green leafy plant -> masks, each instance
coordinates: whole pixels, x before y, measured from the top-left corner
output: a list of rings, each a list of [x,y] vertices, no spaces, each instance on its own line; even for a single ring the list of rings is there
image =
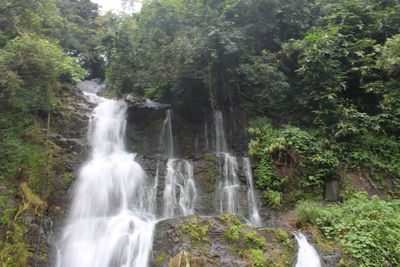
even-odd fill
[[[300,222],[303,226],[309,224],[318,226],[323,235],[326,239],[339,245],[344,249],[344,256],[341,262],[348,264],[356,264],[359,266],[383,266],[387,264],[395,266],[400,264],[400,254],[398,249],[400,245],[400,211],[398,207],[390,202],[385,201],[375,197],[369,199],[365,193],[357,193],[350,199],[340,204],[331,204],[325,207],[308,202],[300,203],[297,209],[297,214]]]
[[[281,206],[284,198],[282,194],[295,187],[297,190],[301,188],[307,191],[311,189],[318,194],[322,194],[322,187],[325,182],[332,179],[336,179],[337,175],[336,169],[339,162],[334,152],[325,145],[324,141],[311,131],[308,131],[289,125],[276,129],[265,119],[261,118],[257,118],[250,123],[249,133],[254,137],[250,140],[249,149],[249,153],[258,160],[255,171],[256,183],[258,187],[264,190],[264,194],[269,204],[277,208]]]

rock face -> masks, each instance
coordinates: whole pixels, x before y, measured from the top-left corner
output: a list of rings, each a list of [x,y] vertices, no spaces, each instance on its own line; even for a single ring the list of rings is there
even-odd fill
[[[172,110],[172,130],[174,153],[175,158],[187,160],[193,165],[194,179],[198,193],[194,214],[209,215],[214,215],[219,213],[220,208],[216,190],[218,182],[222,179],[221,175],[223,162],[223,158],[217,157],[215,153],[216,149],[216,132],[214,120],[214,114],[211,110],[203,109],[195,109],[191,110]],[[142,166],[150,177],[155,177],[158,171],[159,183],[157,189],[157,197],[158,207],[162,207],[167,160],[162,154],[161,134],[167,110],[173,108],[165,105],[148,105],[131,103],[128,111],[126,137],[127,148],[131,151],[137,153],[136,159]],[[238,215],[248,218],[248,188],[244,171],[242,156],[247,154],[248,137],[246,131],[247,115],[242,111],[231,111],[223,111],[225,135],[231,153],[237,157],[238,169],[238,176],[240,183],[237,193],[239,205]],[[269,214],[265,209],[264,214]],[[160,209],[157,215],[161,215]]]
[[[326,183],[325,188],[325,200],[328,201],[336,202],[339,201],[340,192],[339,183],[338,181],[330,181]]]
[[[219,206],[216,192],[218,180],[221,179],[221,159],[215,155],[215,130],[212,110],[200,109],[192,110],[173,110],[173,132],[176,157],[190,161],[193,166],[194,178],[198,192],[198,197],[194,213],[202,215],[165,220],[158,223],[154,235],[154,247],[151,267],[162,267],[250,266],[291,266],[295,259],[295,243],[292,233],[276,228],[254,228],[244,224],[235,215],[219,215]],[[67,212],[67,207],[71,201],[68,192],[72,187],[77,171],[87,156],[87,148],[86,135],[89,115],[93,107],[79,92],[69,100],[73,104],[70,108],[70,112],[61,112],[55,116],[55,134],[51,135],[52,141],[62,148],[59,156],[71,177],[57,178],[53,192],[50,196],[42,217],[26,213],[25,218],[29,227],[27,238],[32,250],[48,254],[44,260],[36,256],[31,258],[30,265],[42,267],[54,266],[56,261],[55,242],[58,237],[53,233],[59,233]],[[126,145],[131,152],[137,153],[136,159],[150,177],[160,177],[157,189],[157,214],[161,218],[167,161],[160,151],[160,138],[167,109],[172,107],[137,104],[131,104],[127,116]],[[238,214],[241,219],[248,216],[248,202],[246,178],[240,158],[247,153],[248,137],[246,133],[246,114],[241,111],[224,111],[224,125],[226,137],[231,153],[238,157],[238,177],[240,181],[238,192],[238,201],[242,207]],[[264,225],[275,225],[273,213],[261,205],[260,212]],[[335,262],[336,255],[327,253],[326,256],[327,262]]]
[[[241,223],[237,217],[232,215],[225,214],[217,216],[192,216],[162,221],[157,224],[154,238],[153,259],[151,266],[156,267],[183,267],[243,266],[291,266],[294,261],[295,255],[294,242],[292,234],[282,230],[274,228],[264,228],[258,229]]]
[[[127,136],[127,145],[130,150],[145,155],[151,154],[155,155],[160,153],[160,136],[166,114],[166,110],[173,109],[173,132],[176,156],[180,158],[190,158],[215,152],[215,133],[213,113],[211,110],[203,109],[175,110],[171,107],[154,108],[141,105],[131,105],[128,111]],[[246,130],[247,120],[247,116],[245,112],[238,110],[223,111],[225,133],[227,141],[233,154],[242,154],[247,152],[248,140],[248,136]]]
[[[52,191],[47,200],[46,207],[40,216],[36,213],[29,210],[23,215],[28,228],[26,234],[26,238],[31,250],[36,252],[29,260],[30,266],[45,267],[54,266],[56,261],[55,243],[58,237],[55,233],[59,233],[67,212],[67,208],[70,202],[69,191],[72,186],[78,170],[87,153],[87,144],[86,135],[90,111],[92,110],[93,106],[85,100],[84,96],[78,90],[73,90],[75,92],[65,96],[64,101],[69,104],[64,106],[59,112],[53,115],[51,124],[52,130],[49,137],[60,149],[58,153],[52,156],[59,158],[62,165],[59,175],[53,178],[54,179]],[[39,254],[47,256],[42,258]]]

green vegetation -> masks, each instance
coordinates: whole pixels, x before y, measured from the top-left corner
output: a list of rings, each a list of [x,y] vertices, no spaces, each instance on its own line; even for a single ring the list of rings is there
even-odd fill
[[[232,245],[249,264],[249,266],[259,267],[264,266],[278,267],[283,266],[289,266],[293,261],[294,246],[293,239],[290,238],[287,232],[281,229],[271,228],[266,228],[255,231],[253,228],[240,222],[237,217],[229,214],[224,214],[219,217],[229,227],[225,232],[223,237],[225,241],[231,243]]]
[[[300,222],[316,225],[325,238],[342,246],[346,252],[344,260],[361,262],[365,266],[390,264],[398,266],[398,251],[393,246],[398,238],[398,225],[388,217],[390,211],[397,220],[398,208],[395,203],[351,194],[358,190],[346,176],[352,173],[365,177],[373,187],[384,189],[388,201],[400,197],[400,19],[400,4],[398,0],[218,0],[151,0],[145,2],[140,13],[98,15],[97,5],[87,0],[1,0],[0,12],[0,182],[18,192],[23,200],[13,209],[5,204],[6,195],[0,195],[0,207],[6,210],[1,213],[0,234],[8,226],[7,238],[0,245],[0,258],[10,266],[25,266],[30,254],[23,235],[26,227],[18,216],[18,210],[43,208],[53,190],[56,177],[68,185],[74,179],[69,171],[60,166],[62,150],[51,140],[50,135],[63,130],[64,124],[56,119],[65,116],[71,101],[68,96],[74,94],[74,82],[85,77],[104,77],[112,95],[130,94],[172,104],[176,108],[182,110],[193,108],[226,109],[233,108],[244,109],[251,118],[249,153],[254,157],[256,186],[264,191],[266,202],[275,209],[288,209],[298,200],[322,200],[326,184],[337,180],[342,188],[342,204],[320,207],[306,203],[299,206]],[[243,256],[256,267],[272,262],[265,257],[263,244],[253,232],[242,232],[241,224],[236,222],[226,234],[227,240],[244,240]],[[195,220],[182,226],[181,233],[191,236],[195,245],[207,242],[208,225]],[[203,184],[210,193],[216,174],[210,169]],[[184,129],[182,143],[188,151],[192,145]],[[149,131],[163,126],[160,120],[148,124]],[[22,197],[36,196],[33,207]],[[279,243],[286,238],[283,233],[276,233]],[[215,160],[210,156],[204,156],[205,161]],[[13,248],[22,250],[19,257]],[[375,220],[373,216],[383,217],[382,221]],[[41,217],[40,209],[34,212]]]
[[[109,15],[105,18],[110,26],[102,31],[100,35],[103,50],[109,60],[106,64],[106,79],[108,86],[118,94],[130,93],[170,103],[179,108],[202,106],[218,109],[243,108],[254,118],[250,130],[252,138],[249,151],[256,159],[255,177],[258,187],[264,190],[267,202],[277,210],[300,199],[321,199],[326,182],[340,179],[344,173],[352,171],[367,173],[373,182],[383,183],[388,177],[395,182],[390,194],[397,197],[400,177],[399,167],[400,95],[399,64],[400,30],[400,3],[395,1],[352,0],[324,1],[275,0],[217,1],[152,0],[145,3],[140,13],[131,15]]]
[[[73,84],[88,75],[102,76],[102,61],[99,51],[95,50],[97,37],[95,31],[100,25],[97,6],[89,1],[51,0],[35,1],[3,0],[0,4],[0,183],[13,194],[0,195],[0,205],[5,211],[1,213],[0,230],[0,260],[4,266],[27,266],[33,256],[45,257],[40,249],[39,255],[33,255],[32,244],[26,243],[30,230],[23,219],[25,211],[42,218],[47,205],[46,201],[53,191],[58,177],[62,176],[64,180],[70,180],[62,163],[62,149],[51,140],[50,135],[57,134],[56,130],[65,131],[65,122],[57,121],[64,117],[63,111],[69,110],[70,100],[75,93]],[[9,207],[4,200],[6,198],[16,202],[14,207]],[[64,125],[57,129],[54,125]]]
[[[27,244],[25,238],[28,231],[28,227],[25,222],[17,221],[18,222],[13,222],[12,226],[6,234],[5,240],[1,243],[0,260],[4,266],[28,266],[28,262],[29,258],[33,256],[33,254],[30,249],[29,244]]]
[[[250,249],[246,252],[248,253],[247,255],[249,259],[250,263],[250,266],[259,267],[263,267],[268,266],[268,262],[264,254],[263,250],[257,249]]]
[[[185,218],[185,222],[179,225],[179,229],[178,232],[179,234],[188,235],[190,238],[190,240],[192,247],[202,247],[205,243],[209,242],[209,239],[207,238],[207,234],[211,225],[211,221],[207,219],[195,217],[190,217],[186,219]]]
[[[400,243],[400,216],[399,201],[386,201],[378,199],[377,197],[369,198],[363,193],[357,193],[354,197],[340,204],[331,204],[325,207],[308,202],[301,203],[297,208],[298,220],[304,227],[308,224],[317,226],[325,239],[343,248],[344,254],[341,261],[342,266],[352,266],[353,264],[359,266],[383,266],[390,265],[395,266],[400,264],[400,255],[399,251]]]
[[[44,111],[49,111],[54,110],[57,100],[57,95],[61,89],[60,79],[76,81],[84,77],[84,70],[76,62],[76,58],[68,57],[62,49],[49,41],[29,34],[24,34],[9,41],[5,47],[0,52],[0,83],[3,87],[2,94],[19,110],[30,113]]]
[[[161,265],[168,261],[169,257],[165,252],[158,254],[154,256],[154,261],[156,265],[158,265],[163,266]]]
[[[265,196],[269,204],[276,208],[280,208],[282,204],[283,194],[295,191],[307,193],[308,192],[318,196],[323,192],[323,187],[325,181],[336,179],[338,175],[336,169],[338,166],[338,160],[334,153],[324,144],[324,140],[320,138],[315,134],[310,131],[301,130],[300,128],[288,125],[279,129],[274,129],[270,123],[264,118],[259,118],[252,121],[249,131],[254,136],[249,145],[249,153],[259,161],[254,172],[257,179],[256,182],[258,187],[265,190]],[[300,198],[300,195],[296,195],[296,199]]]

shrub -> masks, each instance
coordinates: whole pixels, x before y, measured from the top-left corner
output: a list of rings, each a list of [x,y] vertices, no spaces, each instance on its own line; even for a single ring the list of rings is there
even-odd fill
[[[343,262],[347,262],[347,267],[353,263],[359,266],[398,266],[400,263],[400,210],[396,201],[392,202],[388,202],[375,197],[369,199],[365,193],[356,193],[354,197],[340,204],[333,204],[323,207],[307,202],[300,203],[297,209],[299,220],[302,224],[307,224],[316,225],[321,231],[324,237],[331,242],[335,242],[342,246],[344,251]]]
[[[249,153],[257,159],[257,163],[255,171],[256,184],[259,188],[263,189],[268,202],[273,206],[280,207],[283,197],[281,193],[288,192],[293,188],[318,194],[322,194],[322,185],[328,180],[335,179],[337,175],[338,160],[334,152],[325,145],[325,140],[318,137],[316,133],[302,129],[289,125],[276,129],[264,118],[254,118],[250,125],[249,133],[254,135],[249,145]]]
[[[61,87],[60,80],[71,81],[75,81],[85,77],[85,71],[80,67],[75,58],[66,55],[62,49],[55,44],[47,40],[28,34],[22,34],[22,35],[8,42],[4,49],[0,50],[0,89],[2,86],[5,90],[0,92],[0,97],[9,98],[14,105],[23,111],[30,112],[36,112],[39,110],[48,111],[54,108],[58,101],[56,96]]]

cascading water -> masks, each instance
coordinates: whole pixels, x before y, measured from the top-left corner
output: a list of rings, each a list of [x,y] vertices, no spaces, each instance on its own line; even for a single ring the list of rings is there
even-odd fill
[[[298,244],[298,252],[297,261],[295,267],[321,267],[321,264],[319,256],[317,252],[313,246],[309,244],[306,238],[302,233],[298,232],[294,232],[295,237]]]
[[[257,203],[254,190],[253,177],[252,173],[250,160],[248,157],[244,157],[243,160],[243,164],[247,182],[248,188],[248,193],[249,213],[249,219],[252,225],[255,226],[261,226],[261,220]]]
[[[184,160],[169,159],[167,163],[167,168],[166,183],[164,191],[164,218],[173,218],[174,216],[181,215],[185,216],[194,214],[195,200],[196,202],[197,194],[196,189],[193,177],[193,168],[189,161]],[[179,191],[179,195],[177,198],[177,191]]]
[[[220,173],[224,179],[219,182],[218,190],[219,194],[219,208],[221,213],[225,212],[235,214],[239,214],[239,204],[238,195],[240,187],[240,183],[238,177],[238,165],[237,158],[228,152],[228,147],[225,136],[223,116],[221,111],[214,111],[215,135],[215,147],[217,156],[223,158],[223,163],[220,167]],[[249,158],[245,157],[243,159],[243,167],[246,177],[248,187],[247,191],[248,197],[248,204],[249,222],[254,226],[261,226],[261,220],[255,196],[251,167]]]
[[[228,152],[228,148],[225,136],[224,125],[223,115],[221,111],[215,109],[214,114],[215,136],[215,149],[217,154],[220,153],[226,153]]]
[[[147,266],[152,246],[153,233],[155,222],[155,208],[156,186],[149,178],[141,167],[135,160],[135,154],[128,153],[124,146],[124,139],[126,123],[125,119],[127,106],[125,102],[106,99],[93,94],[86,93],[89,101],[94,101],[98,104],[94,110],[90,121],[89,134],[89,139],[92,149],[91,157],[81,170],[73,194],[73,201],[68,220],[60,242],[57,260],[57,267],[143,267]]]
[[[167,110],[166,113],[166,117],[163,124],[163,127],[160,139],[160,143],[162,148],[162,154],[168,158],[173,158],[174,156],[174,144],[173,140],[172,123],[172,110]]]
[[[228,153],[222,153],[223,163],[220,167],[223,169],[219,172],[223,174],[223,181],[220,181],[219,189],[220,197],[219,195],[220,205],[220,213],[227,213],[238,214],[239,209],[239,205],[237,191],[239,190],[240,186],[237,174],[238,168],[237,158]]]
[[[188,161],[174,158],[174,146],[172,128],[172,110],[167,110],[162,132],[161,137],[161,143],[164,155],[168,158],[164,192],[163,196],[164,200],[164,207],[163,214],[164,218],[172,218],[176,216],[185,216],[194,214],[194,210],[197,197],[197,193],[195,184],[192,164]]]
[[[239,206],[237,192],[240,186],[237,174],[238,168],[238,163],[236,157],[232,156],[228,151],[227,143],[226,141],[223,123],[223,116],[221,111],[214,111],[215,135],[215,144],[216,152],[217,156],[223,158],[223,163],[220,167],[220,172],[223,176],[223,180],[219,182],[219,186],[218,186],[220,210],[218,210],[222,213],[227,213],[238,214]]]

